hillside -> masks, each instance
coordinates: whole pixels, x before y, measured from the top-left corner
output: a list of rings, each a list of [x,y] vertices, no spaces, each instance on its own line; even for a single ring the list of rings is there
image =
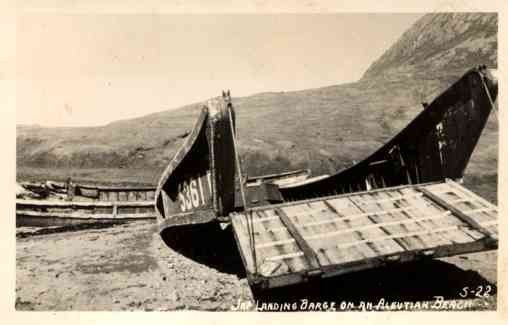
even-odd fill
[[[370,66],[364,75],[364,78],[373,78],[380,75],[397,79],[405,75],[412,78],[417,77],[427,79],[434,79],[439,78],[448,79],[460,76],[463,72],[465,66],[476,66],[482,64],[497,67],[497,14],[457,13],[448,13],[446,14],[432,14],[426,15],[419,20],[408,30],[402,36],[395,44]]]
[[[373,63],[358,82],[293,92],[264,93],[233,99],[237,114],[241,156],[250,175],[275,172],[293,168],[311,168],[315,174],[337,171],[365,157],[397,132],[421,111],[421,102],[430,101],[468,69],[481,63],[493,68],[497,67],[497,14],[428,14],[416,22],[398,41]],[[197,117],[200,104],[194,104],[175,110],[162,112],[134,119],[115,122],[105,126],[90,128],[48,128],[25,126],[17,128],[17,179],[50,178],[64,178],[69,175],[86,181],[155,183],[164,167],[182,143]],[[492,115],[467,171],[469,182],[491,200],[495,200],[497,168],[497,144],[498,128],[497,121]],[[480,178],[485,185],[478,186]]]

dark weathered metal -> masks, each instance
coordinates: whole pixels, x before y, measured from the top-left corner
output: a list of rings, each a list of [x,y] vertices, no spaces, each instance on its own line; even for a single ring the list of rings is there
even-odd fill
[[[185,213],[192,212],[202,224],[214,220],[219,216],[227,215],[234,210],[235,198],[235,161],[229,111],[232,109],[229,95],[211,100],[204,106],[196,124],[182,147],[177,153],[164,172],[158,184],[156,195],[156,209],[159,215],[159,223],[163,229],[181,223],[173,216]],[[171,223],[173,218],[176,223]]]
[[[483,68],[471,70],[433,101],[402,131],[369,157],[353,166],[327,178],[299,186],[290,186],[281,188],[281,192],[286,200],[305,199],[314,196],[332,195],[334,191],[347,192],[395,186],[405,184],[415,184],[442,180],[446,178],[455,179],[461,178],[486,122],[492,108],[492,102],[497,98],[497,83],[489,71]]]

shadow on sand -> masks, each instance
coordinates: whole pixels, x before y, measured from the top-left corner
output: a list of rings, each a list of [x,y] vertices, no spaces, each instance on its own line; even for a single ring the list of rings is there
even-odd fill
[[[455,265],[438,260],[422,260],[415,262],[411,262],[347,274],[335,278],[323,279],[302,284],[265,291],[253,291],[255,299],[261,303],[301,302],[301,299],[306,299],[310,302],[335,302],[337,307],[344,301],[353,303],[357,307],[362,302],[369,302],[375,305],[383,298],[386,303],[395,302],[410,302],[435,301],[435,296],[441,296],[446,300],[454,299],[474,298],[474,294],[470,291],[481,286],[484,292],[489,285],[489,295],[496,294],[497,287],[489,282],[477,272],[459,268]],[[466,285],[470,289],[467,297],[463,297],[463,289]]]
[[[165,229],[161,235],[163,240],[167,246],[176,252],[198,263],[203,264],[220,272],[237,275],[240,279],[246,277],[242,261],[237,248],[231,228],[221,229],[219,223],[213,222],[209,223],[179,226]]]

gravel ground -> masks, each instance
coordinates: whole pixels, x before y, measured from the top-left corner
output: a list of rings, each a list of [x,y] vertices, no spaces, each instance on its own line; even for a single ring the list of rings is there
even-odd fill
[[[338,307],[342,301],[351,301],[357,311],[361,302],[372,302],[375,306],[381,298],[387,301],[432,302],[435,296],[443,296],[446,302],[468,302],[467,309],[491,310],[496,308],[496,263],[497,255],[495,251],[474,254],[421,263],[411,263],[375,270],[359,272],[338,278],[262,293],[253,293],[241,272],[231,272],[237,267],[228,267],[229,271],[223,271],[215,264],[213,268],[183,256],[169,248],[158,238],[154,221],[140,221],[99,229],[91,229],[30,236],[17,239],[16,258],[16,310],[104,310],[108,311],[129,310],[161,311],[178,310],[229,310],[240,301],[247,311],[270,304],[275,305],[285,302],[301,303],[302,299],[319,302],[336,302]],[[482,288],[483,297],[473,299],[478,290],[478,286]],[[466,300],[460,296],[468,286]],[[417,304],[413,309],[419,309]]]
[[[154,232],[156,226],[151,222],[136,222],[104,229],[60,233],[17,239],[16,310],[177,310],[184,309],[223,310],[228,309],[239,296],[248,299],[250,292],[246,280],[239,280],[236,276],[220,273],[203,265],[196,263],[169,250]]]

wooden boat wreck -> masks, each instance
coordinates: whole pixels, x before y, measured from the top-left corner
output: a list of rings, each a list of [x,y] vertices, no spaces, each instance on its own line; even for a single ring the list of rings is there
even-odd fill
[[[395,263],[496,249],[498,240],[497,207],[455,182],[461,178],[497,97],[497,81],[490,70],[480,67],[469,71],[425,108],[409,125],[368,158],[334,175],[308,179],[296,185],[259,181],[248,184],[237,152],[235,126],[235,115],[229,92],[206,102],[192,131],[162,175],[155,194],[160,234],[165,241],[178,240],[179,228],[231,225],[249,282],[254,287],[263,289],[278,287]],[[193,245],[214,245],[196,238]]]
[[[35,193],[40,198],[46,198],[53,194],[59,194],[64,195],[66,200],[76,200],[90,199],[98,201],[106,201],[110,202],[119,201],[154,201],[156,186],[110,186],[94,185],[66,182],[47,181],[42,183],[26,182],[21,183],[21,186],[27,190]]]
[[[116,221],[147,220],[154,219],[154,207],[152,201],[140,202],[133,201],[129,202],[94,202],[74,201],[76,202],[49,200],[16,200],[16,227],[30,226],[41,227],[82,224],[85,223],[96,223]]]
[[[16,199],[16,227],[46,227],[75,225],[89,223],[105,223],[121,221],[155,219],[154,203],[155,187],[129,186],[100,186],[66,182],[47,181],[43,183],[24,182],[20,184],[20,195]]]

